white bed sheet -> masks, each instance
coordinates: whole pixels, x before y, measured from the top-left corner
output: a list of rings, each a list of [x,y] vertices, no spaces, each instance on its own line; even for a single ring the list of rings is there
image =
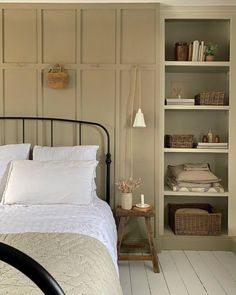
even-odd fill
[[[88,205],[31,205],[27,206],[23,205],[0,205],[0,233],[22,233],[29,232],[52,233],[58,232],[65,233],[78,233],[90,236],[95,238],[102,242],[107,248],[111,256],[118,273],[116,244],[117,240],[117,234],[114,219],[109,205],[97,197],[95,197],[93,202]]]

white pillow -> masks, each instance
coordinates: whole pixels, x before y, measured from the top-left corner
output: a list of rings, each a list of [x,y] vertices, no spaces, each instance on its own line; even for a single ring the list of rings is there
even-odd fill
[[[54,160],[83,160],[85,161],[96,160],[96,157],[97,151],[99,147],[98,145],[79,145],[81,146],[61,147],[55,147],[39,146],[35,146],[33,150],[33,160],[43,161]]]
[[[25,204],[29,205],[40,204],[88,204],[92,201],[93,195],[93,189],[92,185],[94,176],[95,169],[97,165],[97,161],[27,161],[13,161],[11,164],[8,180],[3,197],[3,204]]]
[[[29,158],[29,154],[31,145],[29,144],[11,144],[7,145],[4,145],[0,146],[0,200],[4,191],[7,179],[8,171],[9,171],[10,163],[13,160],[25,160]]]
[[[92,160],[96,161],[96,157],[97,151],[99,147],[98,145],[84,145],[76,146],[56,147],[38,146],[36,145],[33,150],[33,160],[44,161],[49,161],[53,160],[60,161],[76,160],[74,161],[81,160],[88,161]],[[93,180],[93,189],[96,190],[96,186],[95,179],[94,179]],[[97,177],[96,176],[96,172],[95,170],[94,178]]]

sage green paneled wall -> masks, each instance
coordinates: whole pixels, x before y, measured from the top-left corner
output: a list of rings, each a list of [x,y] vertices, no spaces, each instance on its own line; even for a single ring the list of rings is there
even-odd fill
[[[141,177],[144,183],[142,189],[146,196],[147,203],[155,204],[155,189],[157,176],[154,172],[157,159],[155,120],[156,122],[158,67],[158,44],[159,4],[70,4],[66,5],[38,4],[26,5],[8,4],[1,4],[0,35],[0,111],[1,115],[47,116],[98,121],[107,127],[111,135],[113,161],[112,166],[112,190],[114,194],[114,180],[129,174],[129,164],[125,159],[125,152],[128,148],[126,143],[130,143],[130,130],[129,125],[131,112],[129,104],[131,82],[134,64],[139,64],[141,71],[142,99],[142,105],[147,125],[147,129],[133,129],[134,177]],[[47,87],[46,74],[51,65],[61,62],[69,72],[70,79],[68,87],[60,90]],[[77,133],[72,127],[63,128],[59,124],[55,129],[56,136],[55,141],[56,145],[74,144],[73,135]],[[1,136],[2,142],[14,142],[16,137],[20,140],[19,125]],[[35,134],[36,126],[31,129],[34,143],[49,143],[50,136],[42,136],[40,127]],[[87,132],[82,134],[86,143],[93,143],[97,139],[100,143],[103,152],[102,140],[99,136],[95,137],[93,128],[87,128]],[[101,186],[104,176],[98,174],[99,193],[103,193]],[[134,198],[134,203],[139,201],[140,190]],[[120,203],[117,191],[116,203]],[[139,107],[135,102],[135,108]]]

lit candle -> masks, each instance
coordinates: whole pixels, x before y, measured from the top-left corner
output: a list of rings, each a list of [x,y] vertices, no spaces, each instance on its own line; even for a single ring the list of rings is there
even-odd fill
[[[144,205],[144,194],[141,194],[141,205]]]

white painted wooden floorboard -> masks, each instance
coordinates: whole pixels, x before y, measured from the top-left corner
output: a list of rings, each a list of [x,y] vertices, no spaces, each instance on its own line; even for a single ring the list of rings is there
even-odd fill
[[[186,288],[182,279],[171,256],[169,251],[163,251],[159,254],[158,255],[159,259],[167,285],[171,295],[188,295]]]
[[[228,272],[231,277],[236,281],[236,256],[233,252],[225,251],[213,251],[213,252],[216,257]]]
[[[133,295],[150,295],[150,291],[147,279],[147,276],[145,268],[144,262],[136,261],[131,261],[129,262],[130,266],[130,273],[132,288]]]
[[[170,294],[167,287],[164,276],[163,275],[162,270],[160,270],[160,273],[154,273],[153,270],[152,262],[150,261],[145,261],[145,267],[147,275],[148,282],[150,290],[150,294],[153,295],[170,295]]]
[[[197,251],[185,251],[185,253],[189,260],[192,266],[198,274],[199,278],[202,282],[207,292],[207,294],[212,295],[222,295],[227,294],[214,276],[211,272],[211,271],[208,267],[207,263],[205,262]]]
[[[236,293],[236,281],[234,281],[232,277],[228,274],[224,267],[216,257],[211,251],[200,251],[199,253],[201,257],[205,262],[212,273],[219,283],[223,288],[228,295],[235,295]]]
[[[119,261],[119,270],[120,280],[122,288],[124,295],[132,295],[132,290],[131,286],[130,273],[129,262],[127,261]]]
[[[119,262],[120,279],[124,295],[205,295],[236,295],[236,255],[231,252],[219,251],[215,252],[203,251],[161,251],[163,252],[157,256],[159,257],[161,273],[156,275],[153,271],[151,262]]]
[[[183,251],[170,251],[171,256],[175,263],[179,273],[190,295],[205,295],[207,294],[205,289],[196,273]]]

